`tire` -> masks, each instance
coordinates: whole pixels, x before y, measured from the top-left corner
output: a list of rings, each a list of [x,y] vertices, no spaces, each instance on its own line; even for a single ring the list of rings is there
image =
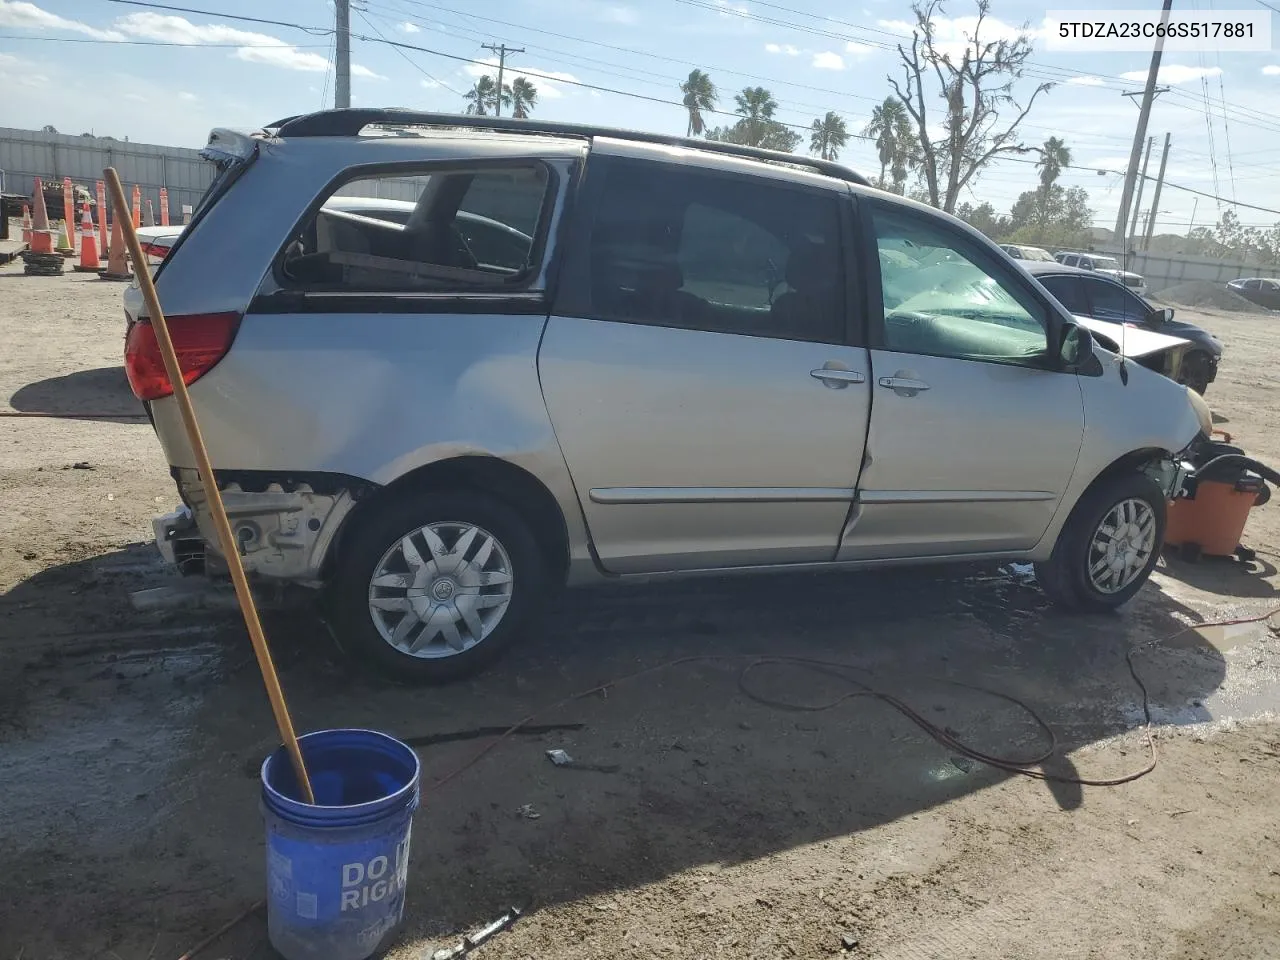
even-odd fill
[[[1211,381],[1212,361],[1210,355],[1202,351],[1193,351],[1184,358],[1179,375],[1179,382],[1203,396],[1206,392]]]
[[[1104,480],[1088,490],[1072,511],[1049,560],[1035,565],[1037,578],[1047,596],[1058,605],[1084,612],[1112,610],[1126,603],[1140,590],[1158,561],[1164,538],[1167,505],[1163,492],[1154,481],[1140,473],[1126,472]],[[1093,576],[1090,571],[1104,561],[1107,555],[1100,535],[1104,524],[1115,529],[1121,516],[1135,519],[1137,524],[1121,521],[1116,531],[1125,535],[1116,539],[1125,545],[1118,559]],[[1123,516],[1112,511],[1124,510]]]
[[[416,684],[442,683],[469,677],[495,661],[519,636],[542,602],[548,569],[544,554],[520,513],[502,501],[477,493],[425,490],[392,499],[373,507],[343,544],[326,597],[335,627],[336,639],[346,652],[394,681]],[[455,549],[464,541],[460,566]],[[371,601],[382,600],[375,612]]]

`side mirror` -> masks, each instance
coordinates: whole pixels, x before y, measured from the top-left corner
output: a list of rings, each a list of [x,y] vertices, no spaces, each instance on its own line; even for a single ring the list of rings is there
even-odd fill
[[[1163,325],[1168,323],[1173,320],[1174,312],[1173,308],[1154,309],[1149,316],[1149,321],[1154,325]]]
[[[1095,352],[1094,338],[1088,329],[1073,323],[1063,324],[1059,345],[1058,358],[1062,369],[1085,373],[1095,366],[1100,367]]]

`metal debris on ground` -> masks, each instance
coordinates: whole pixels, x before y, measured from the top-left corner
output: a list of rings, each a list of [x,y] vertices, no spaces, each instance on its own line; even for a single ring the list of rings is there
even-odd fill
[[[62,255],[55,253],[37,253],[30,251],[26,251],[21,254],[24,264],[24,276],[57,276],[63,273],[65,261]]]
[[[546,755],[555,766],[565,766],[574,763],[572,758],[564,749],[551,749],[546,751]]]
[[[533,820],[539,819],[541,814],[536,811],[532,804],[524,804],[519,807],[517,811],[520,816],[526,819]]]
[[[522,914],[520,909],[513,906],[499,918],[473,934],[465,935],[461,941],[452,947],[436,949],[430,956],[430,960],[454,960],[465,955],[497,934],[513,926]]]

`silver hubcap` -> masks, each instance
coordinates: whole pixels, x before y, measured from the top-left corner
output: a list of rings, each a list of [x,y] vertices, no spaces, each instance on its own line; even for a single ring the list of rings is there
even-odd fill
[[[1146,567],[1156,547],[1156,518],[1150,505],[1143,500],[1131,498],[1117,503],[1105,516],[1093,535],[1088,557],[1088,573],[1093,586],[1103,593],[1116,593],[1133,583]]]
[[[448,657],[467,650],[485,639],[499,625],[511,601],[513,585],[511,565],[505,549],[490,533],[475,525],[456,522],[439,522],[414,530],[392,545],[381,558],[370,581],[368,600],[370,614],[381,636],[397,650],[419,658]]]

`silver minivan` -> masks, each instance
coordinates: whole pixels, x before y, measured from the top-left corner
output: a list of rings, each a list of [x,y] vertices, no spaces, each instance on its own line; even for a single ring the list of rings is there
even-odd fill
[[[1001,559],[1033,561],[1044,592],[1068,608],[1110,609],[1133,597],[1157,561],[1168,499],[1180,489],[1184,451],[1212,429],[1209,408],[1181,385],[1102,349],[1063,307],[990,241],[951,216],[872,188],[862,176],[831,162],[719,143],[510,119],[348,109],[288,119],[250,136],[215,130],[204,154],[219,167],[215,182],[157,274],[157,283],[246,566],[254,575],[318,587],[342,645],[401,680],[442,681],[475,671],[514,641],[556,587],[671,576]],[[185,505],[155,522],[161,551],[185,570],[220,570],[205,498],[138,290],[127,291],[126,372],[152,419]]]

